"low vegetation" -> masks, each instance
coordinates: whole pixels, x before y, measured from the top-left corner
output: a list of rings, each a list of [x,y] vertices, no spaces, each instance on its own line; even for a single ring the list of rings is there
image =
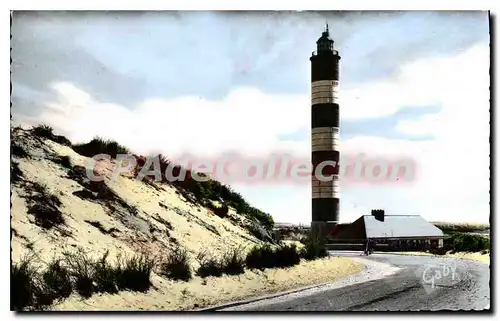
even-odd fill
[[[54,157],[53,161],[58,164],[65,168],[70,169],[73,167],[71,159],[69,156],[59,156],[55,158]]]
[[[455,223],[437,222],[433,222],[434,225],[440,229],[445,233],[461,232],[464,233],[478,232],[487,231],[491,228],[489,224],[474,223]]]
[[[65,252],[62,258],[55,258],[47,264],[43,272],[33,264],[34,254],[27,256],[18,263],[12,265],[11,272],[11,309],[16,311],[28,309],[42,310],[56,301],[69,297],[74,291],[86,299],[96,293],[116,293],[120,290],[141,291],[147,291],[151,286],[150,276],[156,262],[145,255],[138,255],[128,258],[119,258],[114,266],[108,260],[108,251],[96,259],[92,258],[81,248],[74,252]]]
[[[269,244],[263,244],[265,245],[256,246],[250,250],[246,258],[246,266],[251,269],[278,268],[290,267],[300,263],[301,253],[297,249],[295,245],[287,245],[273,246]]]
[[[257,220],[262,227],[268,231],[271,231],[274,225],[274,221],[270,215],[249,205],[243,197],[228,186],[212,179],[202,182],[193,178],[194,173],[190,170],[178,165],[173,164],[166,156],[160,154],[151,156],[159,159],[161,174],[161,180],[166,183],[170,183],[180,189],[182,193],[187,199],[206,207],[210,209],[217,215],[221,217],[226,217],[228,212],[228,208],[232,207],[239,213],[246,216],[251,219]],[[151,163],[146,163],[146,158],[136,156],[136,163],[135,174],[137,176],[144,166],[152,166]],[[185,179],[173,180],[168,180],[165,173],[170,166],[168,174],[174,177],[182,177]],[[223,207],[215,207],[211,201],[221,202]],[[189,194],[191,194],[195,197],[192,200]],[[199,177],[205,175],[198,173]],[[266,238],[261,240],[267,241]]]
[[[94,137],[90,142],[86,143],[73,145],[74,150],[81,155],[89,157],[93,157],[100,154],[104,154],[108,155],[112,158],[115,159],[118,154],[130,154],[130,151],[126,147],[119,144],[115,141],[98,137]]]
[[[306,239],[304,241],[303,256],[306,260],[312,260],[320,258],[327,257],[328,253],[325,247],[321,246],[320,242],[316,239],[313,238],[312,235],[307,235]]]
[[[219,258],[209,254],[206,250],[202,250],[198,255],[197,258],[200,264],[200,266],[196,272],[197,275],[201,277],[213,276],[218,277],[224,274],[229,275],[238,275],[244,273],[245,264],[245,260],[242,255],[242,247],[236,247],[227,251]]]
[[[189,257],[186,250],[180,247],[176,247],[172,252],[168,254],[164,261],[160,263],[160,274],[170,279],[174,280],[189,281],[192,277],[192,273],[189,260]]]
[[[40,286],[37,281],[40,279],[38,269],[32,264],[33,256],[27,256],[22,258],[20,262],[12,264],[11,269],[11,283],[10,290],[11,310],[19,311],[27,307],[39,308],[40,304],[38,298],[41,292]]]
[[[28,209],[28,214],[35,216],[35,224],[43,228],[48,229],[64,224],[65,222],[64,218],[59,208],[62,204],[58,197],[54,194],[50,193],[45,185],[35,182],[27,182],[25,186]]]
[[[13,141],[11,141],[11,155],[21,158],[27,158],[29,157],[29,153],[20,145]]]
[[[146,255],[140,254],[126,258],[118,256],[114,265],[108,259],[108,252],[97,258],[93,258],[81,248],[73,252],[64,252],[62,258],[55,258],[42,270],[34,267],[33,260],[34,255],[28,257],[13,265],[11,269],[11,305],[13,310],[34,309],[39,310],[43,309],[57,301],[68,297],[74,292],[87,299],[95,293],[117,293],[121,291],[147,291],[152,287],[151,274],[154,270],[160,275],[174,281],[188,281],[192,279],[193,275],[188,254],[186,250],[178,246],[171,251],[167,256],[160,259],[153,259]],[[245,256],[242,247],[236,247],[228,250],[219,257],[213,256],[202,250],[197,257],[200,265],[195,274],[201,277],[229,275],[238,275],[244,273],[245,269],[287,268],[299,264],[302,258],[309,259],[323,257],[315,251],[317,247],[313,241],[300,250],[294,245],[272,245],[268,243],[254,246]]]
[[[15,184],[21,181],[23,176],[21,169],[19,167],[19,163],[15,162],[16,161],[11,161],[10,167],[11,173],[11,184]]]
[[[45,138],[65,146],[72,146],[71,141],[64,136],[60,135],[54,135],[52,127],[49,126],[44,124],[34,126],[31,130],[34,135],[41,138]]]
[[[479,235],[473,235],[465,233],[455,232],[449,234],[449,238],[444,240],[444,244],[443,248],[446,252],[450,250],[456,252],[479,252],[485,250],[490,250],[490,239],[487,237]]]

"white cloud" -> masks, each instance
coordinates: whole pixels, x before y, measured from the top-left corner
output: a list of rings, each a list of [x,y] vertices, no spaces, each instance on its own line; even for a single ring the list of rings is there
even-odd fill
[[[396,126],[399,131],[409,134],[432,134],[436,140],[426,141],[394,140],[377,137],[359,136],[342,142],[341,148],[344,153],[372,153],[394,157],[411,156],[418,164],[418,179],[411,184],[400,186],[345,188],[341,190],[341,220],[350,221],[367,212],[373,207],[381,207],[394,214],[411,213],[423,214],[429,220],[462,221],[487,221],[489,216],[488,194],[489,184],[489,141],[489,47],[481,44],[456,56],[423,59],[402,67],[397,75],[392,78],[354,88],[346,88],[341,95],[341,118],[356,119],[391,115],[403,107],[437,105],[442,107],[438,114],[425,116],[409,121],[402,121]],[[173,100],[158,99],[145,101],[133,110],[121,106],[101,103],[71,84],[59,83],[52,87],[58,95],[58,100],[47,107],[38,120],[51,124],[74,141],[88,140],[97,135],[113,138],[137,152],[145,154],[154,150],[173,155],[188,151],[192,154],[217,155],[224,151],[235,150],[254,155],[279,150],[295,151],[299,156],[309,157],[310,151],[309,142],[283,142],[278,139],[279,135],[291,133],[302,127],[310,127],[310,108],[309,97],[305,95],[291,96],[268,95],[251,88],[237,88],[221,101],[209,101],[193,97],[184,97]],[[249,187],[239,184],[235,187],[255,205],[272,213],[277,221],[306,222],[310,220],[310,188],[306,186],[280,188]]]

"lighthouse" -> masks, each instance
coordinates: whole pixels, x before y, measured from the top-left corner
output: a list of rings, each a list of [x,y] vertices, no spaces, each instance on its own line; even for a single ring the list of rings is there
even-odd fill
[[[328,26],[326,24],[326,29],[317,41],[317,49],[310,58],[311,64],[311,122],[312,182],[312,213],[311,228],[312,236],[322,243],[326,240],[327,232],[333,228],[338,222],[339,216],[339,160],[340,156],[339,149],[339,106],[338,101],[339,67],[340,57],[338,51],[334,49],[334,42],[330,37]]]

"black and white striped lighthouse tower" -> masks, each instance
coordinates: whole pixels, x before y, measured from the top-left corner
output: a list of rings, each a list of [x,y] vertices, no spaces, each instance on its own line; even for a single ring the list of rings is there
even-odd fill
[[[317,41],[317,49],[310,58],[311,64],[312,98],[311,104],[312,152],[312,216],[311,227],[312,235],[323,243],[326,239],[326,234],[338,222],[339,214],[339,168],[338,164],[340,155],[339,150],[339,106],[338,101],[339,63],[340,57],[338,51],[334,50],[334,42],[329,36],[328,24],[326,29]],[[321,172],[322,177],[318,176]]]

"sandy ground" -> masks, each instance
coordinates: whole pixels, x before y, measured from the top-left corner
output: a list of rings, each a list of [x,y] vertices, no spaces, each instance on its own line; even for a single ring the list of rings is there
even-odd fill
[[[440,255],[436,255],[431,253],[421,252],[389,252],[393,254],[398,254],[416,256],[431,256],[446,257],[462,259],[478,261],[484,263],[490,264],[490,254],[482,254],[479,252],[462,252],[451,254]],[[378,253],[386,253],[384,252],[375,252]]]
[[[267,269],[263,271],[247,271],[243,274],[238,276],[210,277],[203,279],[197,277],[188,282],[173,282],[158,278],[154,279],[156,290],[145,293],[121,292],[115,295],[104,295],[94,296],[86,300],[77,297],[73,297],[55,306],[53,310],[190,310],[277,292],[299,288],[304,286],[332,282],[340,278],[358,273],[363,270],[363,264],[347,258],[336,257],[311,261],[304,261],[299,265],[285,269]]]

